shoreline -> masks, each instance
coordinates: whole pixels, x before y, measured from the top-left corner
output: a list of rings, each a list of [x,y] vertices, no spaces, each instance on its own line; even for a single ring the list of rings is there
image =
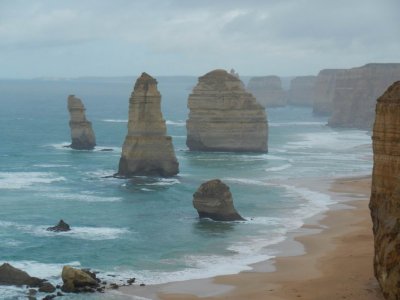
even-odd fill
[[[328,211],[322,212],[306,220],[302,227],[289,233],[288,239],[274,246],[281,251],[278,256],[272,259],[251,265],[252,271],[244,271],[237,274],[216,276],[211,278],[188,280],[157,285],[150,285],[142,288],[130,287],[122,287],[116,294],[140,297],[144,299],[164,300],[221,299],[267,299],[275,300],[282,299],[330,299],[379,300],[383,299],[372,271],[373,239],[368,206],[371,176],[359,176],[315,181],[305,181],[300,185],[306,187],[313,186],[314,190],[321,191],[329,195],[337,203],[330,206]]]

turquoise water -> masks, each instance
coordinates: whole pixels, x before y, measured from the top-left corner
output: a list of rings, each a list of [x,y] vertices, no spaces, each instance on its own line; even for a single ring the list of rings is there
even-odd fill
[[[286,107],[268,110],[269,126],[269,154],[187,152],[185,141],[186,99],[197,79],[193,77],[161,77],[159,81],[164,116],[167,121],[168,132],[172,137],[180,167],[180,174],[172,178],[137,177],[131,180],[103,178],[116,172],[122,144],[126,133],[128,101],[133,85],[133,78],[120,78],[113,80],[89,79],[54,81],[37,80],[17,81],[0,81],[0,242],[0,263],[8,262],[27,271],[32,275],[51,279],[55,283],[60,283],[61,267],[66,264],[100,270],[105,278],[109,275],[117,275],[115,281],[137,276],[139,282],[158,283],[233,273],[248,269],[247,265],[276,256],[269,246],[284,240],[287,233],[300,227],[306,218],[325,210],[333,203],[329,196],[309,189],[298,187],[297,180],[305,178],[325,178],[371,173],[371,142],[368,132],[356,130],[335,130],[325,126],[326,119],[312,116],[311,108]],[[200,221],[192,205],[192,195],[201,183],[212,178],[220,178],[231,187],[236,208],[249,221],[219,223],[206,220]],[[62,147],[69,144],[68,113],[66,109],[67,94],[75,94],[83,100],[97,137],[98,147],[93,151],[77,151]],[[44,230],[62,218],[71,225],[73,231],[66,233],[54,233]],[[18,299],[24,293],[19,289],[0,286],[0,298]],[[101,152],[101,148],[113,148],[113,152]]]

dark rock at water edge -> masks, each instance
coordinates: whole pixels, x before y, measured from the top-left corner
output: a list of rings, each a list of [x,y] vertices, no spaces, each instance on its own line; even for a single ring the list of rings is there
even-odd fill
[[[45,230],[49,231],[60,232],[70,231],[71,230],[70,226],[61,219],[57,225],[52,227],[49,227]]]
[[[89,293],[95,292],[98,287],[99,289],[99,281],[101,281],[96,278],[96,274],[87,270],[82,270],[73,268],[68,266],[64,266],[62,273],[63,286],[61,288],[62,291],[68,293],[82,293],[91,292]]]
[[[241,217],[234,207],[232,195],[228,186],[219,179],[215,179],[203,183],[193,195],[193,206],[198,212],[200,218],[209,218],[216,221],[233,221],[246,220],[242,217]]]
[[[52,293],[56,291],[56,289],[52,284],[48,282],[44,282],[39,288],[39,292]]]
[[[4,263],[4,264],[0,266],[0,285],[17,285],[15,286],[27,285],[33,287],[38,287],[42,285],[45,280],[39,278],[33,277],[32,277],[27,273],[21,270],[14,267],[7,263]]]

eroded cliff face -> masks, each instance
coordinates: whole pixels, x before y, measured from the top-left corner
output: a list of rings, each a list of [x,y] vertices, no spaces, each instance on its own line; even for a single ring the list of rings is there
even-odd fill
[[[135,83],[134,89],[130,99],[129,112],[128,132],[122,150],[119,166],[118,176],[127,177],[138,175],[147,175],[170,176],[177,174],[179,171],[179,166],[174,151],[171,137],[166,135],[166,125],[161,112],[161,96],[157,88],[157,81],[146,73],[142,73]]]
[[[249,82],[247,86],[248,91],[251,92],[256,99],[258,103],[259,103],[264,107],[268,108],[269,107],[277,107],[286,105],[286,97],[285,92],[282,87],[281,79],[277,76],[264,76],[262,77],[252,77]]]
[[[290,88],[287,95],[288,103],[292,105],[307,106],[312,106],[314,97],[314,87],[316,80],[316,76],[300,76],[291,80],[290,84]]]
[[[187,139],[186,143],[190,150],[199,151],[263,152],[267,152],[267,140],[268,134],[266,114],[265,110],[261,105],[257,103],[254,97],[244,89],[243,83],[236,77],[223,70],[214,70],[199,78],[198,83],[193,90],[188,99],[189,117],[186,124],[187,130]]]
[[[373,141],[374,161],[370,207],[373,224],[374,239],[375,245],[374,267],[375,275],[380,285],[386,299],[395,300],[400,299],[400,81],[397,81],[379,98],[376,107],[376,116],[373,131]]]
[[[86,119],[85,112],[85,108],[81,100],[73,95],[68,95],[68,108],[70,116],[70,120],[69,124],[71,131],[71,138],[72,142],[70,146],[71,148],[79,150],[92,150],[96,145],[96,141],[94,132],[92,128],[92,124]]]
[[[335,93],[333,101],[333,112],[328,124],[333,127],[343,127],[370,130],[373,124],[375,113],[375,100],[394,82],[400,79],[400,64],[390,63],[375,63],[373,64],[368,64],[364,66],[343,71],[338,73],[336,77],[336,84]]]
[[[315,81],[314,89],[313,94],[313,113],[316,115],[331,115],[333,110],[333,101],[335,93],[336,81],[336,77],[339,72],[344,71],[341,69],[325,69],[320,71]]]

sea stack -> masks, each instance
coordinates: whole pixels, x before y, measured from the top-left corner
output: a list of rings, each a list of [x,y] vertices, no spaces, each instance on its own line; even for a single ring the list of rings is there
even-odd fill
[[[333,110],[333,101],[335,93],[336,82],[336,78],[337,74],[343,71],[343,69],[324,69],[319,72],[314,85],[313,96],[313,115],[327,116],[331,115]]]
[[[86,119],[85,112],[85,108],[81,100],[73,95],[68,95],[68,108],[70,116],[70,120],[69,125],[71,129],[71,138],[72,142],[70,147],[77,150],[92,150],[96,145],[96,141],[94,132],[92,128],[92,124]]]
[[[400,81],[397,81],[389,87],[385,93],[378,99],[376,107],[376,115],[373,130],[373,144],[374,160],[370,206],[373,228],[375,248],[374,263],[374,269],[375,275],[380,285],[385,298],[391,300],[400,299],[400,185]]]
[[[194,88],[188,99],[189,117],[186,124],[187,130],[187,139],[186,143],[189,149],[193,151],[217,151],[240,152],[267,152],[267,146],[268,128],[265,109],[258,103],[251,93],[246,91],[243,84],[240,79],[224,70],[214,70],[199,78],[198,84]]]
[[[134,89],[130,98],[129,111],[128,133],[123,144],[122,153],[119,164],[119,169],[116,176],[123,177],[129,177],[137,175],[153,175],[166,177],[176,175],[179,171],[179,165],[175,155],[171,137],[166,135],[166,124],[161,112],[161,96],[157,88],[157,81],[147,73],[142,73],[135,83]]]
[[[333,112],[331,117],[328,122],[328,125],[334,127],[341,127],[354,128],[366,130],[371,130],[374,120],[376,99],[394,82],[400,79],[400,63],[372,63],[364,66],[343,71],[338,73],[336,77],[336,82],[335,93],[333,101]]]
[[[244,220],[238,213],[234,207],[232,195],[228,186],[219,179],[215,179],[203,183],[193,195],[193,204],[194,208],[198,211],[199,218],[209,218],[216,221],[233,221]]]
[[[290,105],[303,106],[313,106],[313,94],[316,76],[298,76],[291,80],[287,98]]]
[[[269,108],[270,107],[278,107],[286,105],[286,99],[285,92],[282,87],[281,79],[278,76],[272,75],[271,76],[253,77],[250,80],[246,88],[253,94],[259,104],[260,103],[263,107]]]

